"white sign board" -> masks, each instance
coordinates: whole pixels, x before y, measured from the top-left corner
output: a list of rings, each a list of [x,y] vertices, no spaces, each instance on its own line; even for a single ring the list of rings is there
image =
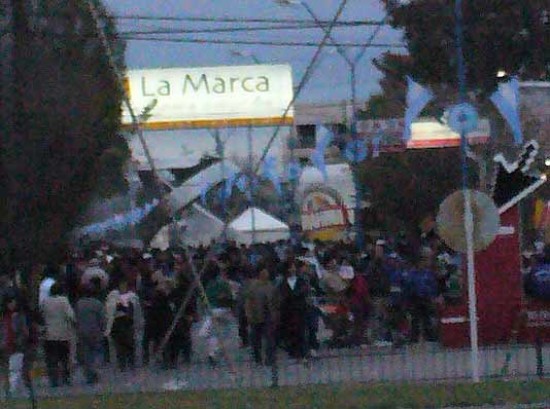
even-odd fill
[[[142,126],[147,129],[163,129],[260,125],[292,124],[294,111],[292,107],[285,113],[293,98],[292,68],[288,65],[250,65],[248,66],[229,66],[198,68],[181,68],[134,70],[128,71],[125,85],[135,114],[139,116],[147,106],[157,100],[150,117]],[[132,126],[132,120],[127,107],[123,107],[123,125]]]

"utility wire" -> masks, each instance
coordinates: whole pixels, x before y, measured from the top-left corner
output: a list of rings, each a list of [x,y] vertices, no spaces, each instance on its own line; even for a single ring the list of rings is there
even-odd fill
[[[318,47],[318,42],[299,42],[277,41],[247,40],[221,39],[213,39],[181,38],[155,37],[137,36],[138,37],[121,35],[120,38],[129,41],[165,42],[180,43],[218,44],[261,45],[269,46],[296,47]],[[336,43],[326,44],[326,47],[361,48],[406,48],[406,44],[400,43],[357,43],[347,42],[345,43]]]
[[[235,18],[213,17],[184,17],[162,16],[130,15],[113,15],[111,16],[117,20],[127,20],[150,21],[166,21],[189,22],[204,22],[227,23],[286,23],[311,24],[311,20],[305,19],[292,19],[246,18]],[[338,22],[336,24],[360,23],[373,25],[388,24],[385,22],[366,20],[346,20]],[[331,20],[320,20],[321,23],[329,26],[333,26]]]
[[[178,28],[157,26],[153,27],[149,30],[134,30],[120,31],[121,33],[138,35],[155,34],[193,34],[206,33],[243,32],[266,31],[291,30],[300,30],[317,29],[320,27],[316,24],[288,24],[286,25],[249,26],[222,27],[218,28],[184,29]],[[339,24],[336,26],[343,28],[350,28],[372,26],[372,23],[362,22],[352,22],[344,24]]]

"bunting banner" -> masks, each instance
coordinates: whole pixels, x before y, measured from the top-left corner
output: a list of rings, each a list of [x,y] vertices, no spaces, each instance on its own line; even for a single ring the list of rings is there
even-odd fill
[[[491,95],[490,99],[509,125],[513,133],[515,145],[519,145],[523,143],[523,139],[519,108],[519,81],[514,77],[508,82],[499,84],[498,89]]]
[[[135,225],[142,221],[160,202],[158,199],[154,199],[153,201],[140,208],[136,208],[124,214],[117,214],[110,218],[102,222],[91,224],[77,230],[77,234],[80,236],[89,235],[96,235],[104,233],[110,230],[120,230],[130,226]]]

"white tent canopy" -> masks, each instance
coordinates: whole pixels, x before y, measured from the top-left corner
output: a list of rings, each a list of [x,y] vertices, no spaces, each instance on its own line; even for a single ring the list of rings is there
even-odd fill
[[[272,242],[284,239],[288,239],[290,235],[290,228],[283,222],[260,209],[256,208],[249,208],[229,224],[229,232],[233,231],[237,233],[239,237],[233,237],[236,241],[247,244],[251,244],[254,238],[255,243]]]

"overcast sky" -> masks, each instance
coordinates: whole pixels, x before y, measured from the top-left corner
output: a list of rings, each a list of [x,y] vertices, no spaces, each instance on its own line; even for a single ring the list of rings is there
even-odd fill
[[[127,44],[126,61],[128,68],[189,67],[228,65],[246,65],[252,63],[252,54],[263,63],[287,63],[292,66],[295,86],[299,83],[315,51],[315,47],[276,47],[264,45],[247,45],[168,43],[155,41],[140,41],[130,40]],[[253,18],[272,19],[292,19],[311,20],[304,7],[297,5],[283,7],[270,0],[105,0],[103,1],[115,16],[193,17],[249,19]],[[299,96],[297,101],[310,102],[335,102],[349,99],[350,93],[348,66],[334,48],[325,48],[310,80]],[[169,34],[170,38],[184,37],[205,39],[279,41],[319,41],[323,36],[323,32],[317,28],[305,30],[285,30],[206,34]],[[208,29],[224,27],[235,27],[235,23],[222,25],[215,23],[145,21],[132,19],[117,19],[120,33],[139,30],[166,29]],[[368,49],[357,68],[358,85],[357,90],[359,100],[365,100],[378,89],[379,74],[372,64],[372,60],[388,49]],[[379,0],[349,0],[340,20],[380,20],[385,16]],[[155,144],[155,156],[165,158],[185,150],[179,137],[172,133],[156,134],[152,138],[164,142]],[[334,29],[334,40],[341,42],[366,42],[374,30],[373,25]],[[331,20],[338,8],[341,0],[309,0],[308,4],[322,20]],[[195,135],[186,143],[193,146],[186,149],[196,152],[211,151],[213,144],[206,133],[201,136]],[[399,43],[401,39],[399,34],[386,25],[377,35],[375,43]],[[238,152],[244,147],[242,138],[235,137],[231,148]],[[256,148],[262,148],[268,135],[257,139]],[[359,49],[348,48],[347,53],[353,58]],[[235,51],[242,53],[244,57],[235,55]]]

